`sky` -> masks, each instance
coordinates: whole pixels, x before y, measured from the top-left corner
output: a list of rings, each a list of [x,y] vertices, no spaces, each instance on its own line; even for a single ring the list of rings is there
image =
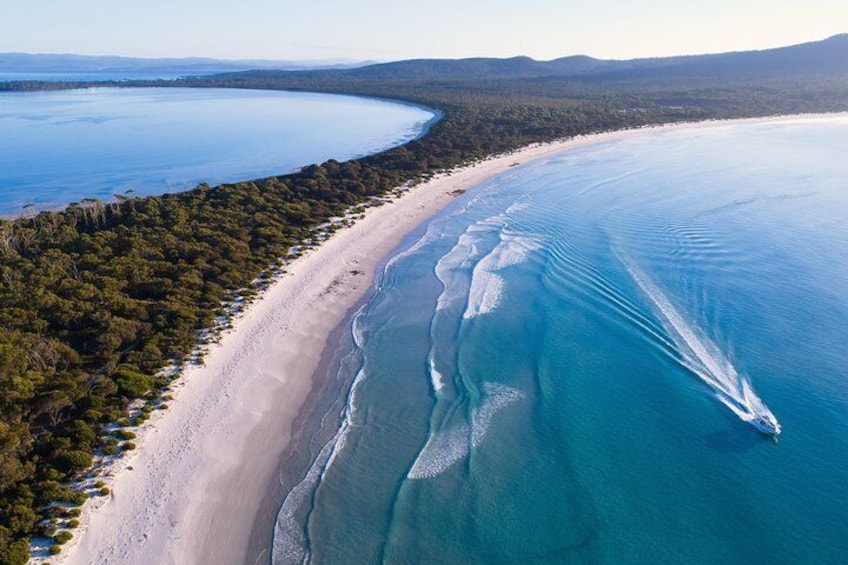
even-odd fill
[[[0,0],[0,52],[67,53],[145,57],[176,57],[197,56],[230,59],[324,60],[328,59],[387,60],[428,57],[453,58],[476,56],[502,57],[524,55],[543,60],[576,54],[622,59],[640,57],[760,49],[817,40],[848,31],[848,1],[842,0],[697,0],[583,0],[430,0],[416,3],[391,0]]]

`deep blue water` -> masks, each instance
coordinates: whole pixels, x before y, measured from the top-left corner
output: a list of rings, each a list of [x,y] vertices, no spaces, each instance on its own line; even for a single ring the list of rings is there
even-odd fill
[[[434,114],[421,108],[377,100],[323,94],[213,89],[158,88],[154,89],[126,89],[100,88],[55,92],[23,93],[0,93],[0,214],[15,214],[30,203],[39,208],[53,208],[86,198],[110,199],[131,189],[138,195],[184,191],[203,181],[212,184],[290,173],[295,168],[331,159],[344,160],[384,150],[419,136]]]
[[[845,563],[848,548],[848,184],[848,117],[727,124],[654,132],[580,148],[548,160],[525,165],[472,190],[418,232],[388,262],[378,290],[353,321],[356,347],[337,366],[355,377],[339,431],[282,506],[276,530],[275,561],[329,563]],[[783,427],[777,442],[746,420],[770,410]]]

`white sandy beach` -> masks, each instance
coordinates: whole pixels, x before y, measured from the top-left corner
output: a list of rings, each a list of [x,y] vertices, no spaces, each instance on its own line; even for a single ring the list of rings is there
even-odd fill
[[[491,159],[416,186],[391,203],[368,209],[366,216],[286,267],[287,273],[277,281],[235,321],[235,326],[207,354],[205,366],[188,368],[177,383],[171,407],[143,427],[138,437],[139,448],[119,463],[119,470],[108,480],[113,495],[87,503],[79,530],[62,555],[46,561],[80,564],[98,563],[135,564],[244,563],[257,511],[276,475],[297,414],[307,397],[328,336],[344,320],[351,307],[369,291],[377,265],[410,232],[453,200],[457,193],[505,171],[518,162],[523,164],[582,145],[639,134],[645,129],[595,135],[562,142],[532,146],[512,154]],[[200,559],[202,554],[215,556],[212,560]]]

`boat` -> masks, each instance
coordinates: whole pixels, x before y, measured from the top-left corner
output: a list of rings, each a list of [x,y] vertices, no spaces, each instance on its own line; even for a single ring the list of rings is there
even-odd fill
[[[774,436],[778,436],[781,432],[781,427],[774,415],[769,412],[755,414],[754,418],[750,421],[757,429],[766,434]]]

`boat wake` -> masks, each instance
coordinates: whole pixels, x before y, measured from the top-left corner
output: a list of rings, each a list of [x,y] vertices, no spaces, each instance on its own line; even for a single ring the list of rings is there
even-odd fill
[[[669,299],[643,271],[629,260],[621,258],[622,262],[631,276],[651,303],[655,313],[680,354],[683,364],[709,386],[717,398],[741,419],[749,423],[764,433],[774,436],[780,435],[781,427],[774,415],[754,391],[747,377],[739,373],[717,345],[699,330],[687,323],[681,314],[673,305]]]

